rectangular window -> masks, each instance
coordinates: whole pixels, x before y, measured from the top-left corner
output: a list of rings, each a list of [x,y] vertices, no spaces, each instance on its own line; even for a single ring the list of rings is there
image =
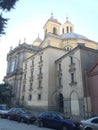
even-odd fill
[[[32,90],[32,83],[30,83],[30,90]]]
[[[74,73],[71,73],[71,82],[74,83]]]
[[[59,70],[61,70],[61,62],[59,65]]]
[[[24,96],[22,96],[22,101],[24,101]]]
[[[12,61],[11,68],[11,72],[13,72],[15,68],[15,61]]]
[[[27,63],[25,63],[25,69],[27,69]]]
[[[40,62],[42,62],[42,56],[40,56]]]
[[[73,58],[74,57],[70,56],[70,63],[73,64]]]
[[[24,75],[24,79],[26,80],[26,72]]]
[[[31,77],[33,77],[33,71],[31,69]]]
[[[40,66],[39,70],[39,74],[42,74],[42,68]]]
[[[31,63],[34,68],[34,60],[32,60],[32,63]]]
[[[41,94],[38,94],[38,100],[41,100]]]
[[[59,88],[61,85],[61,78],[59,78]]]
[[[25,91],[25,85],[23,85],[23,91]]]
[[[31,101],[32,99],[32,95],[30,93],[29,98],[28,100]]]
[[[41,88],[41,80],[39,80],[39,88]]]

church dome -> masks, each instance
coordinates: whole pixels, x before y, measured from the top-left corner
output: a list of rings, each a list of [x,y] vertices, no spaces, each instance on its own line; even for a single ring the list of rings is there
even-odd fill
[[[39,46],[41,44],[42,40],[39,36],[38,34],[38,36],[34,42],[33,43],[34,46]]]
[[[53,13],[51,13],[51,17],[49,18],[47,22],[49,21],[57,23],[61,25],[60,21],[59,23],[57,19],[53,17]]]
[[[82,39],[87,40],[88,38],[82,35],[75,33],[71,32],[69,33],[65,33],[61,35],[61,38],[64,39]]]
[[[59,23],[58,20],[53,17],[53,14],[51,14],[51,17],[47,20],[54,22]]]
[[[41,43],[42,41],[41,37],[40,39],[39,37],[39,35],[34,42],[38,42]]]

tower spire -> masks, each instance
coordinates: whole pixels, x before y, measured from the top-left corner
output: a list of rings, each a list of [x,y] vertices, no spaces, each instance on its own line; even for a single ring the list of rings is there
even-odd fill
[[[26,36],[24,39],[24,43],[26,43]]]
[[[53,12],[51,12],[51,18],[53,18]]]
[[[20,45],[21,41],[19,38],[19,43]]]
[[[68,11],[66,14],[66,21],[68,21]]]
[[[38,32],[38,34],[38,39],[40,36]]]
[[[53,16],[53,12],[51,12],[51,16]]]

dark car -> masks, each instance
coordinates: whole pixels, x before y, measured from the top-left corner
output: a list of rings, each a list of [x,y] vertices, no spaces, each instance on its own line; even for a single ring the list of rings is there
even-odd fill
[[[8,112],[8,119],[16,120],[16,121],[28,123],[34,123],[36,121],[36,117],[30,113],[30,112],[25,109],[21,108],[11,108]]]
[[[80,129],[78,125],[72,121],[68,119],[64,119],[62,116],[55,112],[47,111],[49,112],[43,112],[38,115],[38,121],[39,127],[46,127],[59,130],[79,130]]]

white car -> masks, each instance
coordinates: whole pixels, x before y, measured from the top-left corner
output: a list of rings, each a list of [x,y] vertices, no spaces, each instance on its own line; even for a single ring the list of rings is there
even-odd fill
[[[98,117],[94,117],[92,118],[87,119],[85,120],[81,120],[80,123],[80,129],[83,130],[98,130]]]
[[[7,105],[5,104],[0,104],[0,117],[5,118],[7,117],[8,109]]]

